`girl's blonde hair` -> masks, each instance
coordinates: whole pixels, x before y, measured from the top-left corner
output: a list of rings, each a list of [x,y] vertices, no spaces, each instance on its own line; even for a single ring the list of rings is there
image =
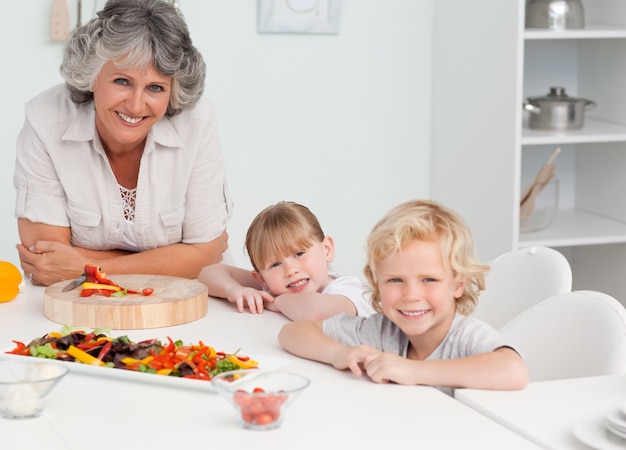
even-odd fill
[[[245,246],[252,265],[257,272],[267,264],[269,258],[280,258],[294,253],[300,250],[309,248],[315,242],[323,242],[325,235],[317,218],[307,207],[296,203],[283,201],[268,207],[259,213],[252,222],[246,234]]]
[[[465,292],[456,300],[457,312],[466,315],[472,314],[476,306],[479,293],[485,289],[485,276],[489,269],[489,265],[481,264],[476,258],[470,229],[457,213],[433,201],[425,200],[412,200],[399,205],[388,212],[374,227],[367,240],[367,261],[364,269],[364,273],[372,289],[371,303],[376,311],[382,312],[380,293],[377,282],[376,263],[403,249],[414,240],[438,242],[445,267],[452,272],[454,277],[459,280],[465,280]]]

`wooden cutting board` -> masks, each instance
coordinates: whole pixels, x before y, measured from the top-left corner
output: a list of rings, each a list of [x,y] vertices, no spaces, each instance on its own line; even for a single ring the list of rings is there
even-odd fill
[[[61,324],[94,328],[127,329],[142,329],[171,326],[191,322],[207,315],[208,305],[207,287],[196,280],[158,275],[138,275],[111,275],[110,279],[124,288],[140,292],[144,288],[154,288],[153,294],[149,296],[131,294],[121,297],[106,297],[102,296],[80,297],[80,287],[68,292],[61,291],[70,281],[59,282],[46,288],[44,305],[46,318]]]

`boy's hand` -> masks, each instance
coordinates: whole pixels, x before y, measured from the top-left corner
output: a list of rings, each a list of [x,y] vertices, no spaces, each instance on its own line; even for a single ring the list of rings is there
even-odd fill
[[[412,385],[417,384],[415,378],[415,366],[418,361],[412,361],[395,354],[386,352],[380,352],[376,354],[369,355],[364,361],[363,366],[368,376],[376,383],[382,383],[393,382],[405,385]]]
[[[343,346],[337,351],[332,359],[332,365],[336,368],[342,370],[349,368],[354,374],[359,376],[363,374],[362,367],[363,364],[369,357],[382,353],[373,347],[366,345],[360,345],[353,347]]]
[[[251,314],[262,313],[264,309],[264,302],[271,303],[274,301],[274,297],[267,292],[251,288],[238,286],[240,287],[231,288],[228,292],[227,299],[232,303],[236,303],[238,312],[243,312],[246,305]]]

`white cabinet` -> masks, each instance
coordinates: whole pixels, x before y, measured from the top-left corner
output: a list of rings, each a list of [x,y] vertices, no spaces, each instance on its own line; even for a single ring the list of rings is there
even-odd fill
[[[586,16],[585,29],[564,31],[526,30],[524,26],[525,0],[506,1],[498,0],[435,0],[434,7],[432,118],[431,197],[459,211],[472,227],[479,255],[485,261],[514,248],[541,245],[557,248],[570,260],[574,273],[574,289],[600,289],[626,303],[626,0],[583,0]],[[587,112],[583,129],[571,132],[553,132],[528,129],[522,105],[525,98],[545,95],[551,86],[564,86],[568,95],[596,101],[597,107]],[[560,210],[551,226],[536,232],[519,233],[519,201],[521,192],[557,146],[563,149],[556,162],[560,188]]]

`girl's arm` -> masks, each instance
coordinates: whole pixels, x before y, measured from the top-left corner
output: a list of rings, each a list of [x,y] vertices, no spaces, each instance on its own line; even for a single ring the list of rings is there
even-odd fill
[[[264,301],[273,302],[273,297],[269,293],[263,290],[261,284],[253,278],[251,271],[224,264],[213,264],[203,268],[198,276],[198,280],[208,286],[208,295],[226,299],[232,303],[236,304],[239,312],[243,312],[246,305],[251,313],[261,313],[264,309]]]
[[[208,288],[208,295],[220,298],[227,298],[229,291],[236,288],[245,287],[251,287],[258,290],[262,290],[262,286],[252,277],[251,271],[236,267],[224,264],[212,264],[203,268],[198,276],[198,280],[205,284]]]

